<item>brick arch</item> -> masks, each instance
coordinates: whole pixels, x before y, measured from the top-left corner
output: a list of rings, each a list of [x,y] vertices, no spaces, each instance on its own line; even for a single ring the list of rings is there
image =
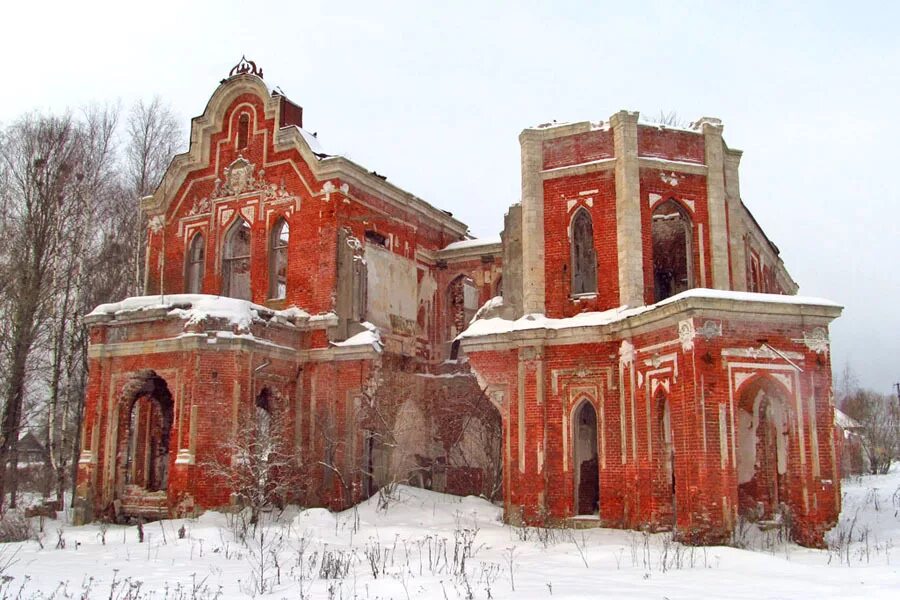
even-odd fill
[[[738,399],[738,404],[749,391],[755,391],[758,389],[764,389],[774,394],[779,395],[787,401],[794,396],[793,392],[780,381],[767,372],[755,372],[751,377],[741,383],[738,387],[734,389],[734,397]]]
[[[776,517],[782,510],[781,506],[790,504],[791,474],[794,453],[791,447],[795,443],[793,427],[792,394],[783,384],[767,373],[759,373],[739,387],[737,397],[736,426],[738,507],[742,514],[751,519],[767,519]]]
[[[253,136],[259,134],[259,117],[257,113],[257,106],[250,102],[243,101],[232,106],[227,116],[228,122],[227,126],[228,130],[227,138],[233,147],[234,151],[239,152],[248,147]],[[247,118],[246,131],[243,131],[243,125],[242,120],[245,115]],[[242,141],[241,136],[245,136]]]
[[[148,491],[165,491],[167,487],[169,464],[174,456],[172,429],[174,421],[174,399],[166,381],[151,369],[144,369],[134,373],[124,386],[118,401],[118,413],[116,439],[115,488],[117,497],[122,497],[127,485],[135,485]]]
[[[672,196],[661,196],[649,206],[651,213],[661,206],[668,203],[674,203],[682,210],[693,224],[695,209],[690,206],[682,199]]]

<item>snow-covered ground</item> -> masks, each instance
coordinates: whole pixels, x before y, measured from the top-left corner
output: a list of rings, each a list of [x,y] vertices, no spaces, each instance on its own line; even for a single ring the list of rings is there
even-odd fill
[[[669,535],[603,529],[583,530],[544,530],[503,526],[498,508],[478,498],[461,498],[400,486],[390,498],[376,496],[355,509],[334,515],[322,509],[286,512],[260,529],[252,541],[240,541],[236,518],[210,512],[194,520],[175,520],[146,524],[144,543],[139,543],[137,527],[91,525],[73,528],[58,521],[44,522],[43,547],[36,541],[0,545],[0,598],[246,598],[254,595],[275,598],[610,598],[896,598],[900,592],[900,506],[900,467],[889,475],[844,481],[844,509],[840,523],[829,535],[830,550],[810,550],[780,541],[778,532],[746,531],[740,538],[753,549],[725,547],[686,547],[672,543]],[[259,595],[260,580],[269,591]]]

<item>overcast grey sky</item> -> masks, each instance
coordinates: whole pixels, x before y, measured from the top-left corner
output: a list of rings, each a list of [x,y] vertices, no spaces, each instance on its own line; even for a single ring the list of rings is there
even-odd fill
[[[346,155],[465,221],[476,236],[497,235],[507,206],[520,199],[518,134],[524,127],[552,120],[605,120],[619,109],[640,110],[647,116],[672,111],[687,122],[703,115],[723,118],[727,144],[744,150],[741,175],[742,197],[780,251],[802,294],[831,298],[846,305],[844,315],[831,327],[835,372],[848,360],[866,385],[887,393],[900,376],[900,318],[897,311],[900,195],[895,182],[900,126],[900,10],[897,2],[792,2],[783,4],[722,2],[442,2],[377,3],[373,2],[159,2],[14,2],[5,7],[0,45],[5,71],[0,103],[0,122],[7,123],[23,112],[36,109],[57,111],[87,103],[163,96],[186,122],[202,111],[212,91],[243,52],[265,69],[265,80],[303,106],[305,127],[317,132],[326,151]]]

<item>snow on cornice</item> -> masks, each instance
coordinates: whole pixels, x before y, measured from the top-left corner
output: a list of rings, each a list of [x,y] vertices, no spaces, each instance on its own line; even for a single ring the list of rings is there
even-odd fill
[[[103,304],[98,306],[86,316],[86,322],[98,322],[110,317],[140,318],[143,314],[152,311],[165,311],[167,316],[177,317],[186,321],[185,327],[189,327],[210,319],[224,320],[238,331],[247,331],[253,322],[268,322],[274,320],[285,325],[298,325],[311,319],[309,313],[296,307],[279,310],[275,310],[244,300],[219,296],[200,294],[173,294],[169,295],[140,296],[127,298],[119,302]]]
[[[710,300],[802,306],[815,306],[836,309],[842,309],[841,305],[827,299],[801,296],[693,288],[654,304],[631,308],[624,306],[605,311],[581,313],[568,318],[549,318],[542,314],[528,314],[516,320],[510,320],[497,317],[473,320],[470,326],[457,337],[459,340],[529,330],[558,330],[585,327],[609,325],[685,300],[693,298]]]
[[[361,325],[365,329],[343,341],[335,342],[331,342],[332,345],[338,347],[347,347],[370,346],[379,353],[383,347],[383,343],[381,338],[380,331],[376,326],[368,322],[362,322]]]
[[[495,236],[497,237],[474,239],[469,239],[452,242],[441,250],[444,251],[460,250],[465,249],[500,244],[501,240],[499,236]]]

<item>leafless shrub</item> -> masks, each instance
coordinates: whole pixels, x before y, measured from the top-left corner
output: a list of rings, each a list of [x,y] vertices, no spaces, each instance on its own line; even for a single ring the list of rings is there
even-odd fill
[[[351,567],[356,560],[355,550],[328,550],[327,548],[322,551],[322,558],[319,570],[319,579],[344,579],[349,573]]]
[[[210,474],[220,479],[223,485],[231,491],[234,502],[240,508],[249,510],[249,525],[255,527],[263,510],[275,506],[282,506],[289,493],[294,493],[304,485],[298,466],[296,454],[292,448],[289,425],[285,412],[276,407],[266,408],[256,405],[254,418],[246,419],[244,424],[222,442],[205,465]],[[239,512],[237,518],[242,518]]]
[[[23,513],[17,510],[8,510],[0,518],[0,543],[14,542],[18,542],[35,539],[36,535],[31,522]]]

